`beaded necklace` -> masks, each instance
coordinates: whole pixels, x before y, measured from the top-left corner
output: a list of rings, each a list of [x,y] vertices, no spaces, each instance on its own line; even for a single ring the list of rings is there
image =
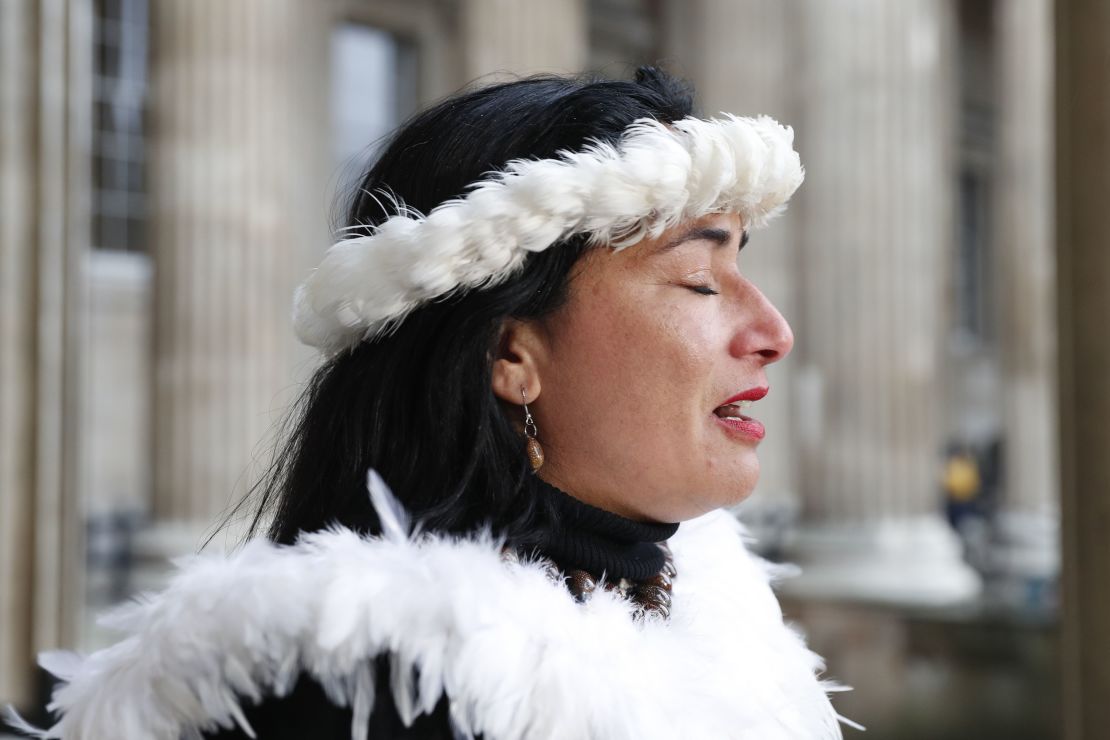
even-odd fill
[[[677,575],[672,552],[666,542],[660,542],[655,544],[663,552],[664,562],[658,573],[645,579],[622,578],[601,583],[604,590],[617,593],[623,598],[631,600],[636,606],[633,618],[638,621],[647,617],[649,612],[665,620],[669,620],[673,582]],[[538,561],[545,565],[547,577],[553,582],[564,584],[579,603],[585,603],[598,588],[599,580],[586,570],[578,568],[563,571],[551,558],[543,557]],[[503,561],[519,562],[517,551],[507,547],[502,552]]]

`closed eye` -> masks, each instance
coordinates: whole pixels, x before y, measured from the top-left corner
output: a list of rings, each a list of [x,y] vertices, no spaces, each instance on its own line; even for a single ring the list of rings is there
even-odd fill
[[[704,295],[717,295],[719,292],[705,285],[693,285],[691,286],[686,286],[691,290],[697,293]]]

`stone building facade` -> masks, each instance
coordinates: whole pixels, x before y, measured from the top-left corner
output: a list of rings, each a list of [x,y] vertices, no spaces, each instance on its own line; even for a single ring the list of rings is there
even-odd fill
[[[27,704],[35,693],[31,656],[39,649],[96,642],[84,613],[89,593],[108,588],[86,557],[112,562],[119,533],[127,532],[127,557],[140,561],[193,550],[243,493],[264,463],[274,426],[314,362],[294,341],[289,326],[290,291],[328,245],[330,201],[359,153],[338,144],[364,130],[366,146],[416,108],[471,82],[539,71],[627,74],[634,63],[661,61],[696,84],[704,112],[768,113],[794,125],[808,180],[786,214],[744,253],[745,269],[789,319],[798,337],[793,355],[771,371],[772,393],[760,406],[770,434],[761,451],[763,478],[746,515],[777,551],[806,569],[786,590],[791,599],[882,604],[895,609],[964,604],[983,598],[984,582],[1054,581],[1058,566],[1059,489],[1056,392],[1052,22],[1049,0],[764,1],[760,0],[240,0],[5,0],[0,7],[0,152],[0,605],[0,699]],[[995,452],[993,517],[978,535],[986,560],[970,566],[942,495],[941,473],[949,448]],[[385,66],[352,76],[350,62],[372,58]]]

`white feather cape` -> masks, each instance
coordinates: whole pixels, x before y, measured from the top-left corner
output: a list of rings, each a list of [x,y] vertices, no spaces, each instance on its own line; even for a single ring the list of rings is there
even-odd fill
[[[85,658],[45,655],[43,665],[66,681],[55,693],[52,708],[64,714],[41,738],[197,738],[201,729],[246,724],[238,702],[288,691],[302,670],[311,674],[337,703],[354,707],[354,738],[362,735],[375,698],[371,658],[390,652],[397,667],[420,667],[418,684],[411,670],[395,670],[392,690],[402,719],[432,709],[444,690],[450,699],[451,718],[461,736],[479,732],[488,740],[520,738],[840,738],[839,719],[825,693],[843,688],[817,678],[823,662],[785,621],[769,584],[779,569],[747,551],[742,524],[721,510],[683,524],[671,543],[676,565],[671,620],[632,621],[629,603],[601,591],[585,604],[576,603],[563,585],[549,580],[541,563],[503,561],[498,542],[488,537],[460,539],[426,535],[413,538],[398,532],[366,539],[344,529],[313,534],[289,548],[256,541],[231,557],[199,556],[187,562],[165,591],[114,613],[109,622],[130,635],[117,644]]]

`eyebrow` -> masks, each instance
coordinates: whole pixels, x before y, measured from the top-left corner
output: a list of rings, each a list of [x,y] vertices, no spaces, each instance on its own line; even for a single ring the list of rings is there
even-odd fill
[[[732,237],[733,232],[727,229],[701,226],[692,228],[666,243],[657,250],[656,254],[661,254],[669,251],[684,243],[691,241],[702,240],[713,242],[718,247],[728,244]],[[741,237],[739,249],[742,250],[749,240],[749,231],[743,230]]]

